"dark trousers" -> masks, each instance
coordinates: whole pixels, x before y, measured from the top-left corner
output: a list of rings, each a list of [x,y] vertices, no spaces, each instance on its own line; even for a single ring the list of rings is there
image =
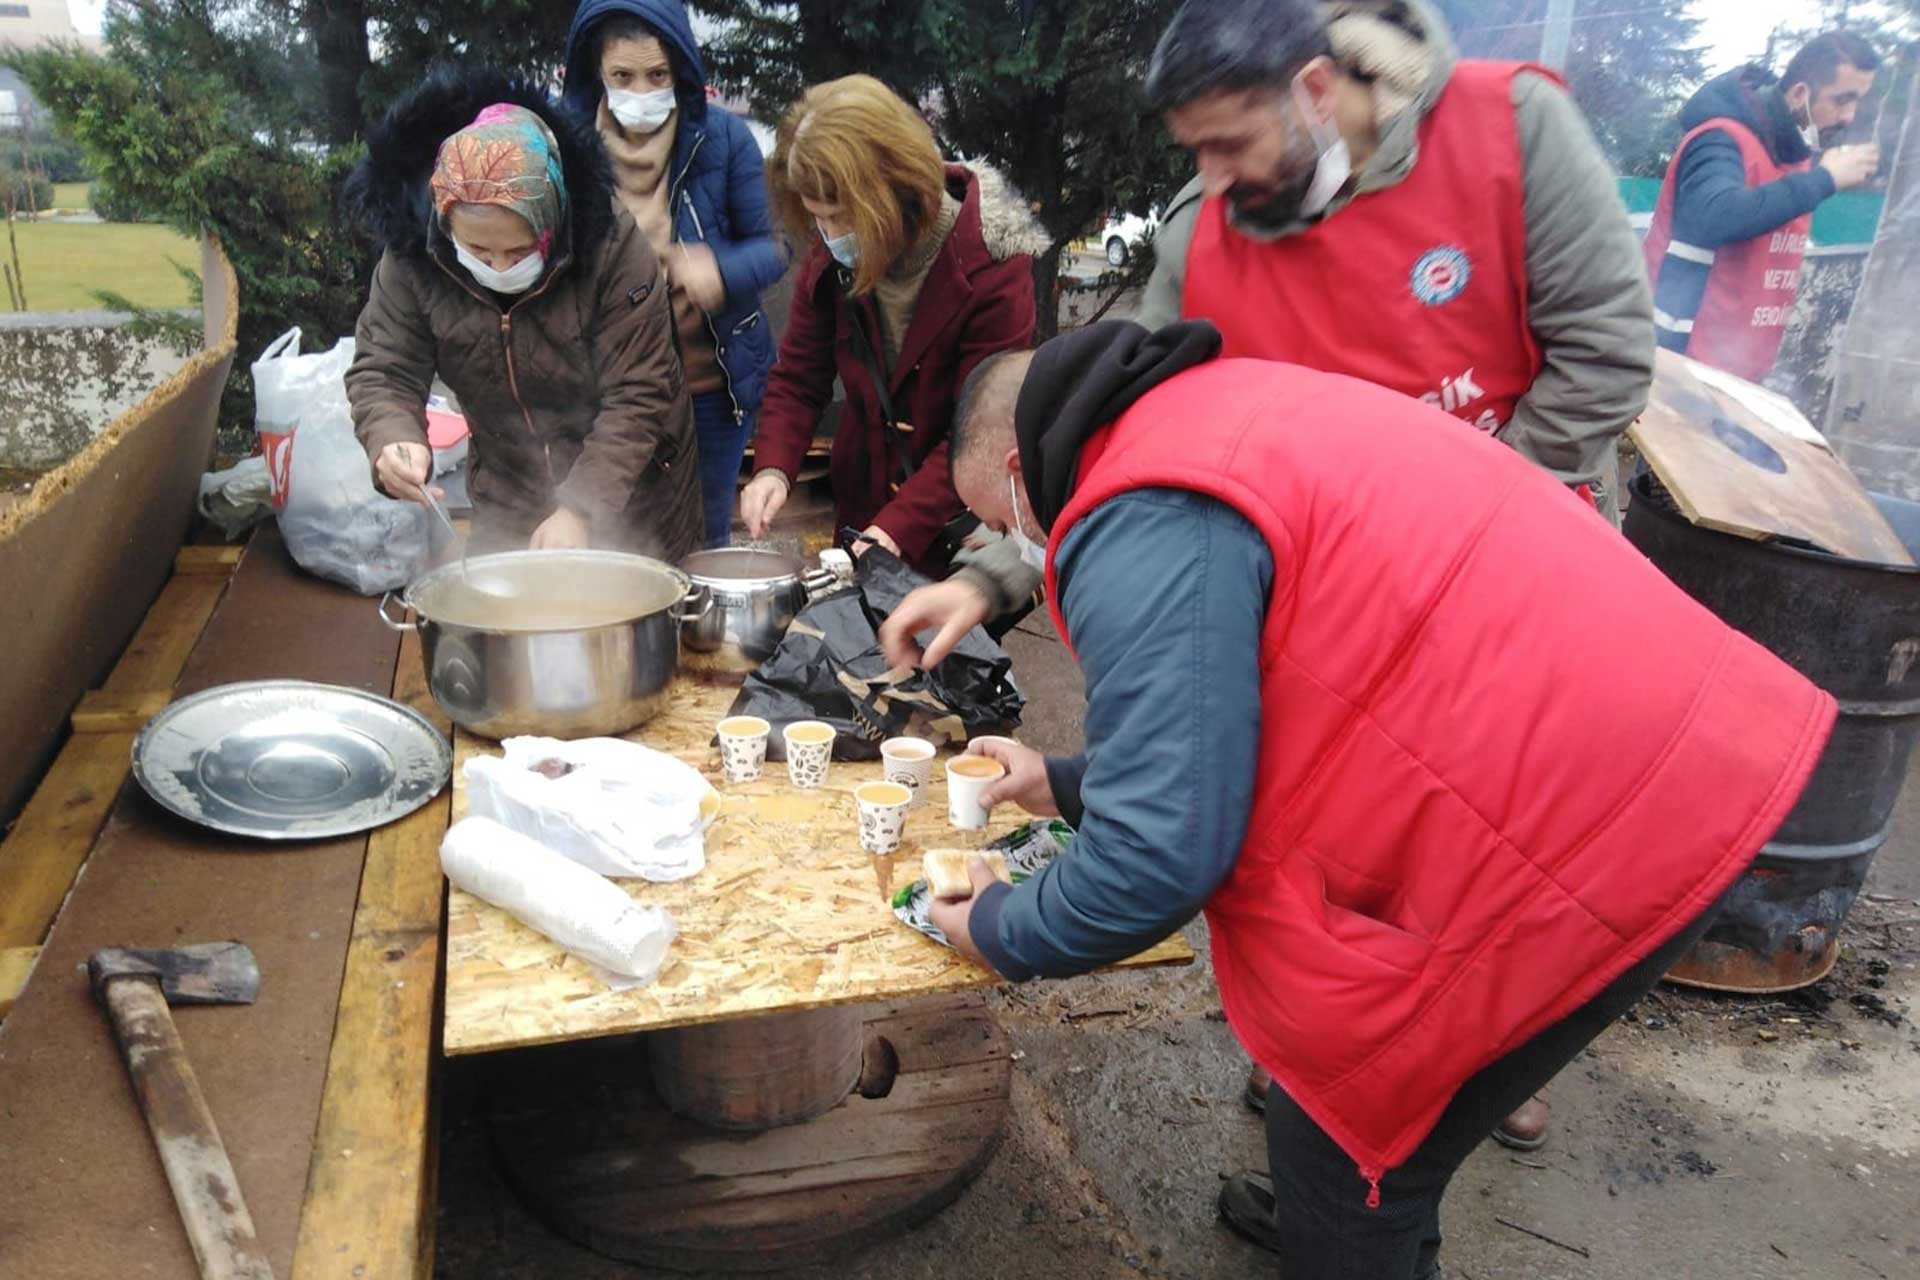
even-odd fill
[[[724,390],[693,396],[693,412],[696,429],[707,548],[729,545],[739,476],[744,447],[752,432],[755,415],[749,412],[739,421],[735,421],[732,397]]]
[[[1719,909],[1718,904],[1583,1006],[1467,1080],[1428,1137],[1410,1158],[1382,1178],[1380,1207],[1367,1209],[1368,1188],[1353,1160],[1276,1085],[1268,1096],[1267,1129],[1283,1280],[1431,1280],[1439,1275],[1440,1203],[1454,1172],[1497,1124],[1546,1084],[1646,992],[1704,933]]]

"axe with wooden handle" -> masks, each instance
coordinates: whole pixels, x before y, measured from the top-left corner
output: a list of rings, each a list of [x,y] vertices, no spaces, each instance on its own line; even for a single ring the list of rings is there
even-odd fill
[[[272,1280],[272,1273],[220,1137],[170,1015],[169,1004],[251,1004],[258,993],[259,973],[251,949],[235,941],[154,950],[106,948],[91,956],[88,967],[93,993],[108,1013],[204,1280]]]

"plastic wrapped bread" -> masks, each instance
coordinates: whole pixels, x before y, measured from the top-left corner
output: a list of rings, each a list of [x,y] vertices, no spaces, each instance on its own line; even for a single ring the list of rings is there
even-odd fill
[[[442,869],[453,885],[501,909],[590,964],[616,990],[649,984],[657,975],[677,930],[670,915],[659,907],[641,905],[607,878],[486,817],[468,817],[453,826],[442,841]]]
[[[476,756],[464,764],[471,814],[492,819],[602,875],[666,882],[692,877],[704,868],[704,833],[714,809],[702,805],[713,789],[700,772],[679,760],[636,743],[604,738],[569,741],[517,736],[502,742],[503,756]]]

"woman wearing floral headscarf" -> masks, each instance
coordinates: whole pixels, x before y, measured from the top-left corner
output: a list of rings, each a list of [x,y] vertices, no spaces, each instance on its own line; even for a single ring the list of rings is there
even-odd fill
[[[394,109],[368,139],[368,154],[349,182],[348,197],[384,248],[357,331],[356,358],[346,377],[356,428],[383,491],[419,501],[430,481],[424,405],[436,374],[453,391],[472,428],[470,479],[476,549],[606,547],[677,560],[703,544],[703,525],[693,420],[658,259],[628,214],[613,199],[604,157],[590,131],[570,122],[537,87],[489,71],[440,71]]]

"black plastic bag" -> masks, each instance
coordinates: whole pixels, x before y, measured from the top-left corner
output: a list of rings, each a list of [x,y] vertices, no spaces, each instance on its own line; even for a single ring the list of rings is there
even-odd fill
[[[892,670],[880,650],[877,629],[909,592],[929,582],[884,548],[874,546],[856,561],[856,584],[813,601],[799,613],[775,652],[745,681],[730,714],[759,716],[774,725],[768,756],[784,759],[783,726],[812,718],[836,727],[835,759],[877,760],[882,740],[904,734],[959,744],[974,736],[1009,734],[1019,723],[1025,700],[1013,681],[1009,656],[980,628],[973,629],[935,670]]]

